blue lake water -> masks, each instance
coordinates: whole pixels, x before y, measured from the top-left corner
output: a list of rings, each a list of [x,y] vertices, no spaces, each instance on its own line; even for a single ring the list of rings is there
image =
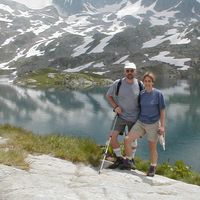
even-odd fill
[[[105,144],[114,115],[111,108],[106,101],[105,94],[108,88],[97,88],[84,91],[56,90],[39,90],[22,88],[8,83],[6,78],[1,77],[0,82],[0,124],[8,123],[19,126],[32,131],[37,134],[46,134],[53,133],[65,135],[72,135],[92,138],[99,144]],[[168,161],[172,163],[177,160],[184,160],[186,164],[190,166],[195,170],[200,172],[200,106],[199,102],[200,92],[200,85],[199,81],[192,81],[180,80],[174,81],[162,80],[157,82],[156,86],[164,93],[167,105],[166,112],[166,151],[162,150],[161,146],[158,146],[159,156],[159,162]],[[140,139],[137,155],[144,159],[148,159],[148,147],[145,139]]]

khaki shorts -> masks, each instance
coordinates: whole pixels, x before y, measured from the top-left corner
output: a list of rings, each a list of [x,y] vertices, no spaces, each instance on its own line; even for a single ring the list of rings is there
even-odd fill
[[[146,133],[147,137],[147,140],[150,141],[158,141],[158,137],[159,133],[158,135],[159,125],[159,121],[156,122],[152,124],[147,124],[140,122],[142,121],[137,120],[137,122],[135,124],[131,129],[130,134],[134,134],[132,133],[139,135],[141,137],[143,137]]]

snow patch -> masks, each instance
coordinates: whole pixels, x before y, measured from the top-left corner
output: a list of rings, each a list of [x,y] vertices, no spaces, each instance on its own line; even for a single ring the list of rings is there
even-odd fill
[[[142,5],[141,7],[142,0],[141,0],[137,1],[137,2],[133,4],[129,2],[127,4],[124,8],[120,9],[116,14],[118,18],[122,18],[126,16],[127,15],[136,16],[138,14],[142,14],[143,12],[143,15],[146,11],[144,7]]]
[[[104,67],[104,63],[102,61],[101,63],[97,63],[92,66],[95,68],[100,68]]]
[[[28,8],[35,9],[41,9],[47,6],[53,5],[52,4],[52,0],[12,0],[22,4],[26,5]]]
[[[187,65],[185,65],[185,62],[191,61],[191,58],[185,58],[175,59],[174,56],[166,56],[171,53],[167,51],[162,51],[164,52],[160,52],[158,55],[151,58],[149,58],[149,60],[154,61],[158,61],[170,64],[170,65],[174,65],[182,68],[179,69],[182,70],[186,70],[190,67]]]
[[[83,44],[79,46],[74,49],[74,54],[73,52],[72,57],[75,57],[80,55],[86,52],[90,47],[91,46],[87,46],[94,40],[92,37],[84,37],[84,43]]]
[[[94,62],[90,62],[90,63],[74,68],[69,68],[63,71],[68,72],[79,72],[84,69],[85,69],[91,66]]]
[[[36,35],[38,35],[51,27],[51,25],[46,25],[44,24],[36,27],[32,27],[28,29],[27,28],[27,32],[32,32]]]
[[[49,37],[50,40],[58,38],[62,36],[65,32],[60,32],[59,31],[55,32],[54,34],[51,34],[53,35]]]
[[[1,18],[0,16],[0,21],[5,22],[7,22],[10,23],[14,21],[6,18]]]
[[[114,35],[110,35],[112,36],[108,36],[101,40],[99,45],[98,45],[92,50],[87,54],[94,53],[100,53],[104,51],[104,46],[105,48]]]
[[[126,55],[120,58],[120,59],[113,63],[114,64],[119,64],[124,61],[130,56],[128,55]]]
[[[32,13],[31,15],[28,11],[24,11],[18,10],[20,13],[20,15],[16,15],[17,17],[21,17],[30,18],[32,17]]]
[[[14,42],[14,40],[16,37],[17,36],[13,36],[13,37],[6,39],[4,43],[2,44],[0,48],[7,45],[12,42]]]
[[[144,43],[143,44],[142,48],[149,48],[154,47],[164,42],[169,40],[171,45],[176,44],[187,44],[191,42],[191,40],[187,38],[185,38],[186,34],[187,34],[192,31],[193,31],[193,29],[187,32],[187,29],[186,29],[182,32],[180,33],[179,34],[177,29],[172,29],[168,30],[164,35],[157,36],[154,38]]]
[[[3,10],[10,13],[11,14],[15,13],[13,12],[15,11],[8,6],[3,4],[0,4],[0,10]]]
[[[29,50],[26,54],[26,58],[34,56],[40,56],[44,55],[45,52],[43,51],[41,51],[37,49],[43,42],[41,42],[37,44],[30,48]]]
[[[108,71],[100,72],[93,72],[93,74],[102,75],[106,73],[110,72],[109,69]]]

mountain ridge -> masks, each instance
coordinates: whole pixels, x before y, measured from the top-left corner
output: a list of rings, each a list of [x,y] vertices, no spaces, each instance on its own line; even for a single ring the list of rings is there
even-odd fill
[[[113,0],[100,2],[95,0],[75,1],[59,1],[54,0],[53,3],[59,2],[64,10],[64,6],[75,2],[82,6],[90,3],[90,9],[74,14],[60,14],[53,5],[37,10],[31,9],[21,4],[15,3],[11,1],[0,0],[0,9],[1,13],[0,20],[1,25],[0,50],[0,69],[11,69],[18,75],[40,68],[53,67],[61,70],[72,71],[87,71],[103,75],[108,77],[112,74],[114,78],[119,77],[123,70],[123,65],[127,62],[134,62],[137,66],[139,75],[143,73],[149,67],[158,74],[158,64],[164,73],[160,74],[171,77],[193,77],[198,76],[200,56],[198,50],[200,43],[200,25],[199,20],[200,12],[200,4],[197,0],[187,1],[183,1],[179,0],[166,2],[162,0],[153,1],[136,0],[132,1],[120,0]],[[185,11],[186,6],[190,9]]]

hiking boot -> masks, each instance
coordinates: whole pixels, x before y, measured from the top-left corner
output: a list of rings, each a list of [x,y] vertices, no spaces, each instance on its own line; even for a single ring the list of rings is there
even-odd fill
[[[122,158],[124,157],[117,157],[114,163],[107,167],[110,169],[114,169],[118,167],[120,167],[118,166],[122,164],[124,159]]]
[[[153,177],[155,174],[156,170],[156,166],[150,166],[148,172],[147,171],[147,176]]]
[[[130,169],[135,170],[136,168],[134,159],[129,160],[127,157],[125,160],[124,158],[124,162],[118,167],[122,170],[132,170]]]

